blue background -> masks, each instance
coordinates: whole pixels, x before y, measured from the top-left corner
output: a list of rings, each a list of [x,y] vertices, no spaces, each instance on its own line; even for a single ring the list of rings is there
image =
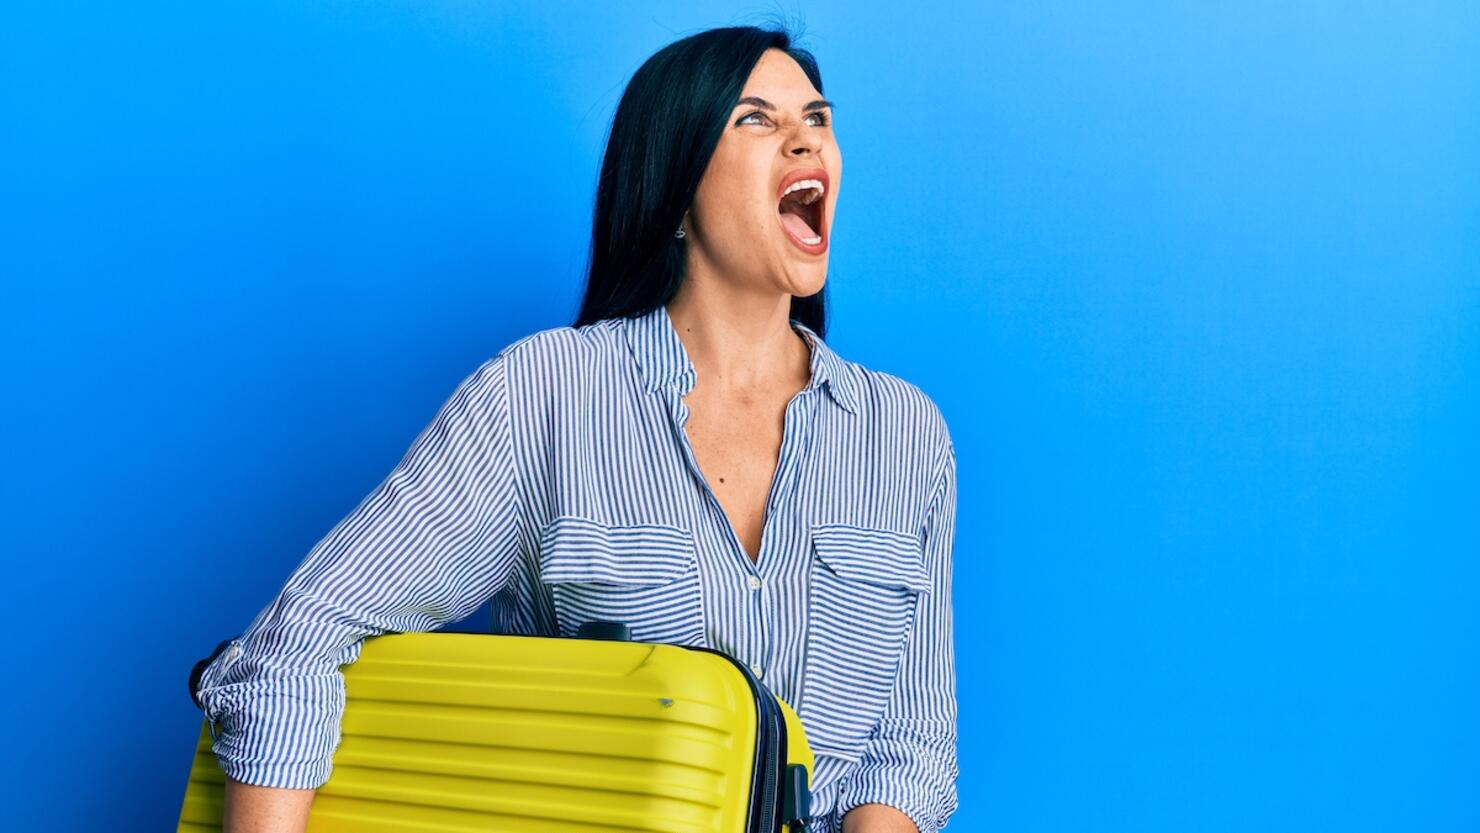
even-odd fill
[[[7,613],[6,785],[22,798],[11,829],[173,830],[200,719],[184,690],[191,663],[248,622],[317,541],[385,476],[458,382],[505,343],[575,316],[600,147],[623,84],[653,50],[699,29],[788,13],[820,60],[846,163],[831,252],[832,344],[844,356],[917,382],[943,407],[958,449],[961,487],[955,557],[963,804],[949,828],[964,831],[1480,830],[1480,483],[1480,14],[1472,3],[1008,4],[563,4],[261,3],[62,7],[11,14],[0,35],[0,214],[6,455],[3,501]]]

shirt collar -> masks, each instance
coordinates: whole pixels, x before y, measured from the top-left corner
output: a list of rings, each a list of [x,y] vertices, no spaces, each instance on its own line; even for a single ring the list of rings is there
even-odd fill
[[[693,366],[664,305],[659,305],[650,311],[624,320],[626,337],[646,391],[651,392],[666,384],[682,381],[685,390],[691,388],[696,377]],[[806,390],[820,386],[825,388],[834,401],[851,413],[856,413],[857,408],[852,379],[846,364],[816,333],[796,319],[790,319],[791,326],[804,337],[810,347],[810,379]]]

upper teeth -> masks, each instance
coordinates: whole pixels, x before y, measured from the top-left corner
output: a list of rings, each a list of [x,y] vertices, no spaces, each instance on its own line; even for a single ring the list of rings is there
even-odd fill
[[[825,191],[825,189],[821,181],[816,179],[803,179],[795,182],[788,186],[783,193],[783,198],[787,195],[795,191],[805,188],[812,189],[813,193],[805,199],[805,204],[810,204],[823,195]]]

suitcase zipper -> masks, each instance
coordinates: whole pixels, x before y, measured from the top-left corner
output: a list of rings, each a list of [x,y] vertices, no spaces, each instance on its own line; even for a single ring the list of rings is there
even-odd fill
[[[757,705],[757,722],[756,775],[752,785],[752,797],[750,815],[746,828],[749,833],[779,833],[783,824],[781,794],[788,769],[785,758],[788,744],[785,721],[773,693],[762,684],[746,664],[720,650],[702,646],[683,646],[688,649],[716,654],[727,659],[742,673],[753,692]],[[802,833],[807,819],[801,818],[788,833]]]

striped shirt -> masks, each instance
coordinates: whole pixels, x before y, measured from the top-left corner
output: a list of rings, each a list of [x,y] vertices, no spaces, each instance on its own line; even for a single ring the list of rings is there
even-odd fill
[[[915,384],[840,358],[809,327],[790,321],[810,346],[810,379],[785,408],[782,444],[767,503],[759,556],[753,562],[706,482],[684,429],[695,370],[664,306],[645,314],[535,332],[508,345],[464,379],[383,482],[311,550],[277,595],[203,673],[199,691],[219,764],[235,781],[266,786],[316,789],[329,778],[344,702],[343,665],[356,660],[365,636],[438,629],[492,602],[495,633],[569,636],[585,620],[624,620],[637,640],[715,647],[748,664],[768,687],[797,710],[814,753],[813,830],[839,832],[842,815],[856,805],[877,801],[904,811],[924,833],[940,829],[957,806],[957,732],[951,592],[956,476],[954,448],[940,409]]]

